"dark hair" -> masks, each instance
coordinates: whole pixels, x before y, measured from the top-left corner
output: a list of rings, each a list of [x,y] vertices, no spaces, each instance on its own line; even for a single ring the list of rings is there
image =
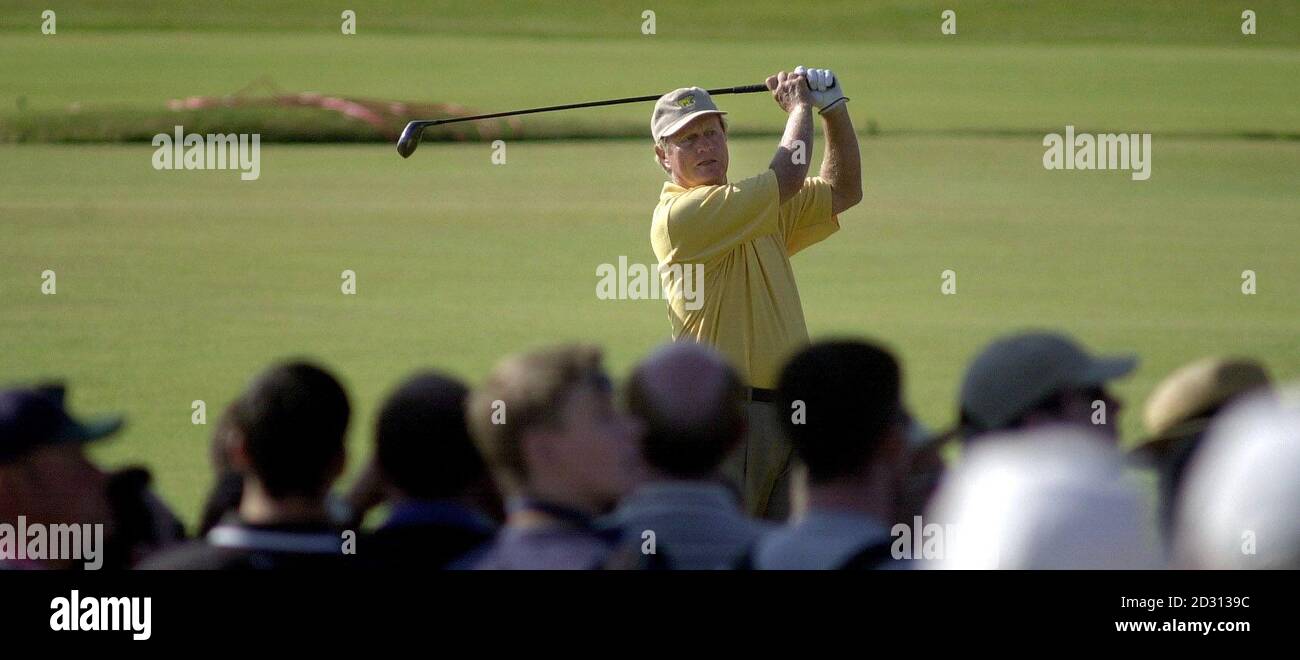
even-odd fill
[[[350,411],[347,395],[340,383],[324,369],[304,362],[293,362],[273,366],[259,375],[240,398],[234,409],[234,423],[242,434],[252,472],[272,498],[295,495],[318,496],[325,492],[335,476],[333,471],[344,456],[344,442]]]
[[[380,468],[389,482],[411,497],[431,499],[461,495],[472,486],[482,483],[488,476],[485,464],[469,436],[464,409],[469,392],[463,382],[435,373],[423,373],[410,378],[388,397],[380,410],[375,429],[376,453]]]
[[[628,380],[625,396],[628,410],[644,424],[645,430],[641,443],[641,454],[649,465],[670,475],[682,478],[702,478],[714,472],[740,440],[745,428],[745,411],[746,391],[742,382],[733,369],[726,367],[721,385],[715,395],[697,403],[710,409],[704,414],[696,415],[694,421],[680,419],[655,403],[653,395],[646,390],[644,381],[637,372]]]
[[[798,456],[807,467],[810,482],[819,483],[858,473],[871,461],[890,427],[902,421],[900,368],[894,357],[884,349],[860,341],[840,340],[814,344],[793,357],[785,366],[780,377],[776,395],[777,412]],[[803,415],[801,421],[797,416],[801,408]]]

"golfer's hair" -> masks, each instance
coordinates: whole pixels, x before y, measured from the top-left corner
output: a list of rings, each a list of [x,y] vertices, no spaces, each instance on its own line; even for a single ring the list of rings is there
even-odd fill
[[[724,364],[722,380],[716,392],[694,403],[705,410],[692,421],[680,419],[655,399],[639,369],[628,379],[625,394],[628,410],[644,424],[645,431],[641,444],[641,453],[647,464],[671,476],[689,479],[706,478],[715,472],[730,452],[740,441],[746,427],[745,404],[747,391],[742,381],[733,368]]]
[[[606,390],[611,386],[602,366],[602,354],[598,347],[590,345],[566,345],[508,357],[497,365],[484,381],[471,395],[467,404],[467,416],[472,437],[503,494],[517,495],[529,477],[523,450],[523,439],[534,429],[560,427],[568,396],[583,385]]]
[[[260,374],[239,399],[232,409],[232,423],[242,436],[252,475],[271,497],[304,496],[323,496],[341,468],[345,453],[344,438],[350,415],[350,405],[342,385],[329,373],[320,367],[304,362],[291,362],[273,366]]]
[[[782,370],[775,398],[783,427],[801,461],[807,466],[809,483],[824,483],[838,478],[861,473],[875,457],[890,429],[902,421],[900,365],[887,350],[859,341],[841,340],[814,344],[793,357]]]

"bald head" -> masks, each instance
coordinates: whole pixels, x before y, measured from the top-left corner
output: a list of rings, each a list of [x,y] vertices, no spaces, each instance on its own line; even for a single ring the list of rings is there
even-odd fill
[[[724,359],[712,349],[697,343],[675,342],[656,350],[637,368],[632,377],[640,382],[648,404],[654,407],[664,416],[686,425],[711,424],[728,395],[735,374]]]
[[[744,432],[744,387],[734,369],[713,349],[692,342],[675,342],[658,349],[636,368],[630,377],[627,388],[628,408],[647,426],[642,448],[643,456],[652,467],[671,476],[681,478],[701,478],[713,474]]]

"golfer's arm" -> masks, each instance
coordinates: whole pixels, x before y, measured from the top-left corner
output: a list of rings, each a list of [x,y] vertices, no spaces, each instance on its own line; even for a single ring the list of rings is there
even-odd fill
[[[801,189],[809,169],[808,159],[813,150],[812,106],[797,106],[789,115],[785,131],[776,153],[769,167],[775,172],[778,182],[780,203],[784,203],[790,199]]]
[[[858,141],[846,104],[842,102],[823,115],[827,146],[819,176],[831,183],[832,193],[832,214],[836,215],[859,203],[863,196],[861,165]]]

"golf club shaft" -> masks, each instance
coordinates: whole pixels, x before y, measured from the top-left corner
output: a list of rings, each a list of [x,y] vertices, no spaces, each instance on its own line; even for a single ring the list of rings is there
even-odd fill
[[[572,109],[651,101],[657,100],[661,95],[652,95],[552,106],[472,116],[435,120],[420,120],[419,124],[426,127],[452,123],[545,112]],[[769,91],[765,84],[756,84],[734,87],[705,90],[711,95],[753,93]]]

